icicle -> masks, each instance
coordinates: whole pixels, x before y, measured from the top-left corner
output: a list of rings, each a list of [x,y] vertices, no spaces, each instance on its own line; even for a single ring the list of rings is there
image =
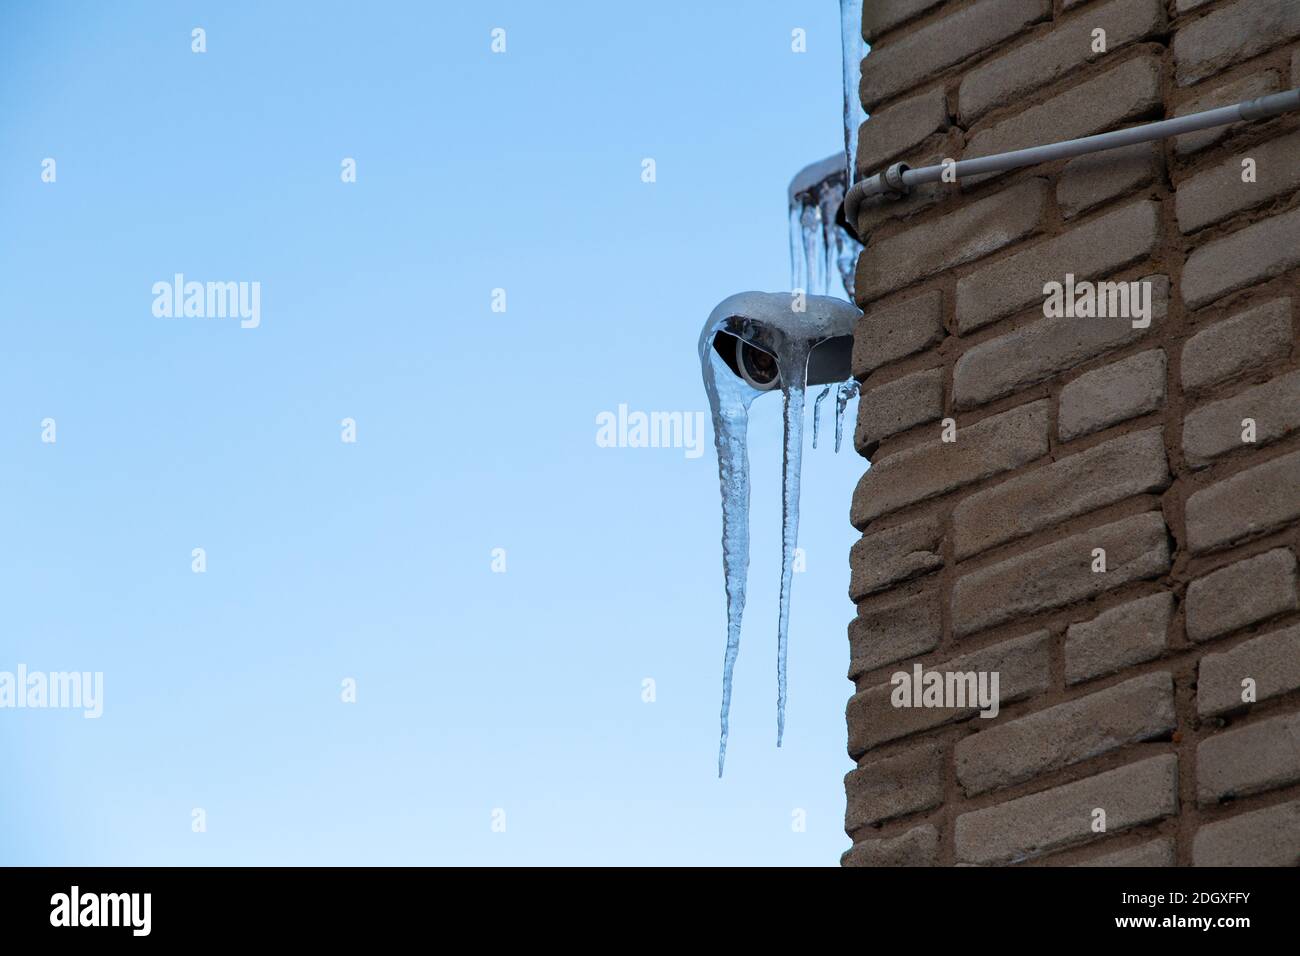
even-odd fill
[[[713,419],[723,509],[723,558],[727,613],[727,642],[724,664],[718,769],[723,774],[729,733],[729,716],[734,668],[738,654],[745,600],[749,553],[750,480],[747,447],[748,407],[765,390],[782,390],[784,402],[784,434],[782,488],[782,565],[777,642],[778,713],[777,745],[783,742],[787,688],[787,650],[794,562],[798,539],[803,422],[809,357],[813,348],[826,340],[847,337],[862,314],[847,302],[824,296],[809,296],[807,311],[792,313],[789,294],[741,293],[724,300],[713,311],[700,337],[699,352]],[[753,353],[755,349],[775,358],[775,366]],[[830,385],[818,401],[830,394]]]
[[[827,397],[831,390],[831,386],[827,385],[815,400],[814,405],[812,446],[814,450],[818,447],[819,425],[819,420],[820,406],[823,400]]]
[[[830,294],[834,276],[838,276],[849,299],[853,299],[854,272],[862,246],[835,220],[844,198],[845,188],[843,178],[837,176],[821,181],[816,190],[816,199],[820,212],[823,229],[823,281],[826,294]]]
[[[807,269],[802,220],[804,206],[801,197],[795,197],[790,200],[789,213],[789,238],[791,258],[791,290],[802,289],[807,293],[812,293],[808,287]]]
[[[724,770],[734,667],[738,654],[745,599],[749,552],[749,466],[746,442],[749,403],[759,394],[736,378],[711,348],[704,358],[706,383],[714,424],[723,506],[723,555],[727,597],[728,634],[724,665],[719,756],[719,777]],[[787,652],[794,555],[797,549],[803,416],[809,343],[782,339],[777,342],[777,360],[784,401],[784,416],[782,569],[779,605],[777,669],[778,686],[777,745],[782,744],[787,693]]]
[[[779,604],[777,674],[778,678],[777,747],[781,746],[784,728],[786,699],[788,630],[794,559],[798,535],[803,413],[805,400],[805,388],[810,342],[784,339],[778,342],[777,360],[784,400],[784,442],[782,508],[783,525],[782,538],[782,569]]]
[[[838,386],[837,393],[836,418],[835,425],[835,453],[839,452],[842,439],[842,431],[844,412],[848,402],[858,394],[859,386],[857,381],[852,379]]]
[[[841,20],[844,138],[845,148],[845,190],[852,186],[856,177],[855,163],[860,129],[866,117],[862,110],[859,89],[859,82],[863,52],[862,28],[863,22],[863,0],[840,0]],[[849,299],[853,301],[856,263],[862,247],[847,231],[837,227],[839,246],[836,262],[843,286]]]
[[[830,294],[837,264],[834,255],[838,227],[835,221],[835,217],[839,204],[833,200],[835,186],[828,182],[817,193],[815,197],[818,206],[820,227],[819,244],[819,271],[821,279],[820,294]]]
[[[840,0],[842,41],[843,113],[847,179],[851,186],[855,175],[854,164],[860,127],[865,118],[862,113],[859,91],[859,80],[862,51],[863,0]]]
[[[854,298],[855,273],[858,259],[863,247],[844,229],[837,226],[838,248],[836,262],[843,287],[847,296],[851,302]]]
[[[728,628],[724,663],[718,774],[722,776],[729,730],[729,714],[734,666],[738,654],[745,601],[749,553],[749,516],[750,488],[747,443],[748,408],[753,399],[760,393],[746,385],[732,373],[714,349],[710,348],[703,358],[705,385],[710,401],[719,466],[723,519],[723,556]]]
[[[804,205],[801,216],[801,229],[806,273],[804,288],[809,295],[825,295],[825,283],[824,274],[821,268],[823,257],[821,253],[821,216],[820,209],[815,201],[810,204]]]
[[[789,233],[791,264],[791,289],[801,289],[811,295],[830,295],[838,277],[848,298],[853,297],[853,275],[862,246],[835,220],[846,192],[843,172],[837,166],[825,172],[821,179],[809,179],[806,183],[797,176],[789,201]],[[808,169],[821,174],[823,162]],[[807,176],[810,170],[803,170],[799,176]]]

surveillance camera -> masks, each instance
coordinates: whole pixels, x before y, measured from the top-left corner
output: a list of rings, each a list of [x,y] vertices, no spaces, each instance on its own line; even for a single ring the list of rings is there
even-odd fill
[[[806,296],[801,311],[793,310],[791,294],[750,292],[734,295],[720,303],[710,316],[702,337],[702,347],[712,348],[730,371],[750,388],[760,393],[779,389],[782,383],[777,353],[783,344],[800,340],[809,350],[806,386],[843,382],[851,376],[852,330],[861,312],[849,302],[825,296]]]

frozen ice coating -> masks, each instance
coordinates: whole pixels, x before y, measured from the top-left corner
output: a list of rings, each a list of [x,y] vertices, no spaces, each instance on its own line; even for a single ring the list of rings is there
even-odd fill
[[[830,394],[831,388],[828,384],[817,397],[814,402],[813,431],[812,447],[816,449],[818,444],[819,430],[819,420],[820,408],[822,401]]]
[[[795,338],[782,337],[778,342],[777,358],[784,403],[784,432],[782,490],[782,562],[779,602],[777,672],[778,682],[777,719],[777,747],[781,746],[783,738],[786,700],[788,631],[794,555],[798,535],[803,416],[808,359],[813,342]]]
[[[750,490],[747,436],[749,406],[757,396],[780,387],[784,401],[784,441],[782,495],[782,565],[778,630],[778,747],[783,737],[786,696],[786,657],[794,552],[797,545],[803,414],[806,384],[840,384],[842,372],[828,379],[827,369],[839,370],[859,312],[851,303],[825,296],[748,292],[728,297],[713,310],[701,334],[699,349],[704,384],[710,403],[719,467],[723,523],[722,542],[727,618],[718,769],[721,777],[725,763],[733,673],[739,649],[749,561],[749,512]]]
[[[862,0],[840,0],[844,106],[843,111],[844,151],[807,167],[795,176],[788,190],[792,274],[791,287],[812,294],[833,295],[836,274],[849,298],[853,297],[854,273],[861,246],[848,231],[838,224],[836,218],[852,180],[859,131],[865,117],[861,109],[857,83],[862,55]]]
[[[837,223],[836,216],[846,193],[846,178],[843,154],[837,154],[804,168],[793,178],[788,191],[790,241],[792,270],[791,287],[811,294],[824,295],[835,292],[836,276],[848,296],[852,296],[854,270],[861,247],[845,229]]]
[[[845,409],[848,402],[859,393],[859,383],[855,380],[851,379],[840,385],[837,390],[837,398],[835,424],[835,442],[834,449],[837,454],[840,450],[842,438],[842,429]]]
[[[862,56],[863,0],[840,0],[841,17],[844,112],[845,168],[847,179],[851,185],[854,174],[854,160],[857,150],[858,133],[864,118],[861,108],[858,86]]]
[[[814,294],[826,294],[829,277],[827,266],[827,253],[822,243],[823,229],[821,208],[816,202],[802,206],[800,213],[800,234],[803,247],[805,268],[805,281],[802,286],[805,291]]]
[[[835,220],[846,193],[846,188],[842,182],[835,181],[828,184],[821,199],[823,211],[823,241],[828,267],[834,266],[834,274],[839,276],[840,283],[849,299],[853,298],[854,282],[857,260],[863,247]],[[831,280],[827,278],[827,293],[831,291]]]
[[[718,457],[722,504],[722,549],[727,611],[727,639],[724,659],[720,743],[718,767],[722,776],[729,730],[728,721],[734,665],[738,654],[745,598],[749,557],[749,507],[750,491],[747,440],[748,406],[759,393],[734,375],[711,344],[710,337],[701,347],[704,380],[710,402]]]

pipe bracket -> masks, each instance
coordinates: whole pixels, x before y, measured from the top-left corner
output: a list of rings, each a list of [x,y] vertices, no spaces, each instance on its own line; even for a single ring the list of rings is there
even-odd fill
[[[879,187],[881,195],[892,200],[902,199],[910,193],[910,188],[906,185],[902,174],[911,168],[906,164],[899,162],[892,165],[879,175]]]

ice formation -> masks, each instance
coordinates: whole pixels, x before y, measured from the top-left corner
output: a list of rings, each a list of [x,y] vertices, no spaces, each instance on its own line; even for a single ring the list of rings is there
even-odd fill
[[[803,169],[791,182],[788,192],[790,244],[792,269],[791,288],[815,295],[838,294],[841,288],[852,299],[853,275],[861,245],[835,220],[847,189],[843,154],[837,154]]]
[[[819,435],[819,423],[820,407],[823,400],[827,398],[831,390],[831,386],[827,385],[817,397],[814,402],[813,425],[813,433],[812,446],[814,450],[817,448]]]
[[[863,0],[840,0],[841,22],[844,118],[845,166],[846,176],[851,186],[854,175],[854,159],[856,155],[859,130],[865,119],[861,106],[858,84],[863,54],[862,30],[863,26]]]
[[[699,343],[702,372],[711,410],[718,456],[723,518],[723,560],[727,607],[727,641],[724,659],[719,760],[720,777],[725,763],[733,673],[739,649],[749,561],[749,518],[750,488],[747,437],[749,405],[764,391],[780,388],[784,401],[784,440],[782,498],[782,563],[778,633],[778,683],[777,744],[782,742],[785,718],[788,629],[794,556],[798,537],[800,473],[804,403],[811,355],[821,345],[835,338],[842,349],[860,313],[851,303],[829,297],[750,292],[725,299],[709,317]],[[761,389],[747,382],[727,360],[728,349],[736,362],[742,342],[775,360],[778,376]],[[843,385],[838,387],[837,408],[841,416],[845,401]]]
[[[782,486],[782,561],[777,645],[777,745],[781,746],[785,722],[788,634],[793,567],[798,535],[803,422],[807,384],[827,385],[814,402],[813,447],[818,443],[820,404],[835,389],[835,451],[840,449],[846,404],[859,393],[856,380],[842,380],[848,364],[845,344],[860,313],[852,304],[831,297],[836,276],[851,301],[855,266],[862,247],[836,219],[853,177],[858,131],[863,120],[856,83],[862,51],[862,0],[840,0],[844,97],[844,152],[803,169],[791,182],[788,193],[792,294],[742,293],[722,301],[709,317],[699,343],[703,377],[711,408],[719,466],[723,519],[723,559],[727,609],[727,640],[724,661],[718,772],[721,777],[725,763],[734,667],[738,655],[748,575],[750,482],[747,438],[749,405],[765,391],[780,388],[785,405]],[[776,364],[776,377],[759,382],[746,374],[741,350],[747,345]],[[838,339],[833,361],[820,363],[814,359],[817,349]]]

